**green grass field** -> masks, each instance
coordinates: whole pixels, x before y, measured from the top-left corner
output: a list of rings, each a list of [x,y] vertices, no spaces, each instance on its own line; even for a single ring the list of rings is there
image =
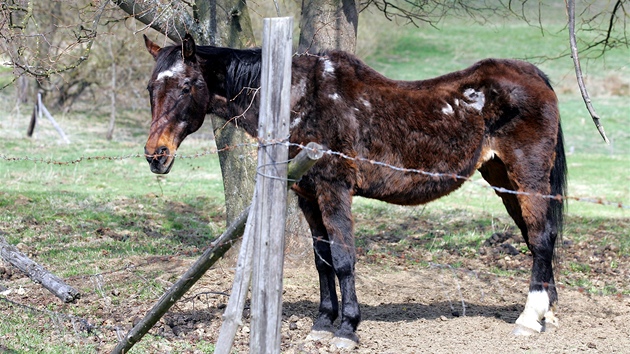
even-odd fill
[[[196,158],[178,159],[170,175],[156,176],[150,172],[142,153],[150,116],[148,106],[141,111],[121,112],[114,141],[104,140],[108,117],[87,112],[56,117],[72,142],[69,146],[62,143],[47,120],[40,121],[33,139],[25,137],[31,107],[24,107],[18,116],[9,91],[0,92],[1,103],[8,108],[0,113],[0,235],[61,277],[79,278],[124,268],[130,262],[142,263],[154,256],[194,257],[224,230],[223,190],[217,154],[209,154]],[[559,95],[569,163],[569,194],[573,197],[607,201],[630,206],[630,99],[629,95],[630,61],[627,48],[608,52],[604,59],[587,61],[586,69],[594,103],[613,144],[605,145],[591,122],[575,84],[570,56],[550,59],[566,52],[568,40],[564,34],[561,18],[548,26],[544,37],[537,28],[516,22],[477,24],[447,18],[437,29],[428,26],[398,28],[383,19],[376,22],[393,30],[380,36],[381,40],[365,59],[372,66],[389,77],[400,79],[426,78],[463,68],[484,57],[520,58],[535,62],[549,75]],[[477,174],[472,181],[451,195],[428,205],[414,208],[393,206],[357,197],[354,208],[357,218],[357,246],[367,247],[371,238],[384,234],[405,242],[366,251],[368,255],[376,253],[390,254],[416,247],[430,254],[442,248],[451,248],[474,254],[478,246],[493,233],[513,228],[499,199]],[[89,344],[66,326],[60,326],[44,312],[26,313],[1,301],[0,344],[16,349],[50,353],[95,352],[100,345]],[[606,236],[594,242],[614,244],[620,256],[630,255],[630,232],[627,228],[630,210],[592,202],[570,201],[565,237],[578,243],[606,229]],[[138,277],[117,284],[125,293],[152,302],[166,287],[165,283],[147,282]],[[212,344],[203,341],[193,344],[154,337],[151,344],[143,343],[136,352],[162,351],[167,347],[176,352],[195,350],[209,351]],[[188,156],[214,149],[207,126],[185,141],[178,154]],[[66,312],[81,317],[91,317],[98,306],[94,304],[65,308],[52,300],[43,309]],[[427,220],[433,232],[406,227],[405,220]],[[12,286],[36,287],[23,279],[14,280],[0,271],[0,285],[10,281]],[[98,287],[86,281],[80,290],[85,293],[98,293]],[[592,287],[585,276],[574,281],[578,286]],[[569,269],[577,273],[584,271],[586,266],[576,263]],[[165,270],[153,270],[149,275],[157,279]],[[617,291],[628,295],[630,288]]]

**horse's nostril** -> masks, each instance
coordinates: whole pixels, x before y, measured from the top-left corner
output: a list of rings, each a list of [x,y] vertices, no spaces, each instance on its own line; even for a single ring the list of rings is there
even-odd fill
[[[164,164],[167,160],[170,153],[169,149],[167,147],[163,146],[156,149],[154,153],[150,153],[148,149],[145,148],[145,156],[147,160],[150,164],[157,162],[161,164]]]
[[[167,155],[169,153],[169,149],[167,147],[163,146],[156,150],[156,154],[161,155]]]
[[[168,160],[169,150],[167,147],[163,146],[159,148],[158,148],[155,153],[155,157],[160,165],[164,165],[167,161]]]
[[[168,158],[169,153],[169,149],[167,147],[163,146],[156,150],[155,157],[159,160],[161,164],[164,164]]]

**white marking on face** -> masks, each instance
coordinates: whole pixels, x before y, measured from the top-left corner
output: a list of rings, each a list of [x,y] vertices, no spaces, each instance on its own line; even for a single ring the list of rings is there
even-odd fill
[[[336,93],[332,93],[334,94],[329,95],[330,98],[334,100],[337,100],[341,97]]]
[[[517,320],[515,324],[540,332],[542,329],[540,322],[549,310],[549,296],[546,290],[529,291],[527,300],[523,311]]]
[[[471,103],[466,102],[461,103],[478,111],[481,111],[485,104],[485,96],[483,92],[474,90],[475,89],[469,88],[463,92],[463,95],[468,99],[472,101]]]
[[[183,72],[184,72],[185,68],[182,61],[179,61],[176,63],[168,69],[159,73],[155,81],[159,81],[163,79],[175,76]]]
[[[457,108],[459,105],[459,99],[455,98],[454,100],[454,104]]]
[[[453,107],[448,103],[446,103],[446,106],[442,108],[442,113],[448,115],[452,115],[454,112]]]

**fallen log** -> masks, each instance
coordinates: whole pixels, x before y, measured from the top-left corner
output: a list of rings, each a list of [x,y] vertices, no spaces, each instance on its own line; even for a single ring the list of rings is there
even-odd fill
[[[0,236],[0,257],[27,275],[32,280],[36,283],[40,284],[65,303],[71,303],[80,298],[80,293],[75,289],[67,284],[57,276],[49,272],[43,267],[30,259],[22,253],[14,246],[10,245],[4,238]]]

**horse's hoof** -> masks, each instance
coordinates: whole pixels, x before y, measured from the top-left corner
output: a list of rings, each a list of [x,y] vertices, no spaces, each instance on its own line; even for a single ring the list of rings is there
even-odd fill
[[[535,329],[527,327],[517,324],[513,331],[512,332],[513,335],[520,336],[527,336],[534,335],[540,333],[540,332]]]
[[[352,350],[356,348],[359,344],[355,341],[347,338],[339,337],[336,337],[332,338],[331,343],[333,345],[338,349],[348,350]]]
[[[305,339],[312,341],[322,341],[327,340],[331,338],[333,338],[333,332],[320,330],[312,330]]]

